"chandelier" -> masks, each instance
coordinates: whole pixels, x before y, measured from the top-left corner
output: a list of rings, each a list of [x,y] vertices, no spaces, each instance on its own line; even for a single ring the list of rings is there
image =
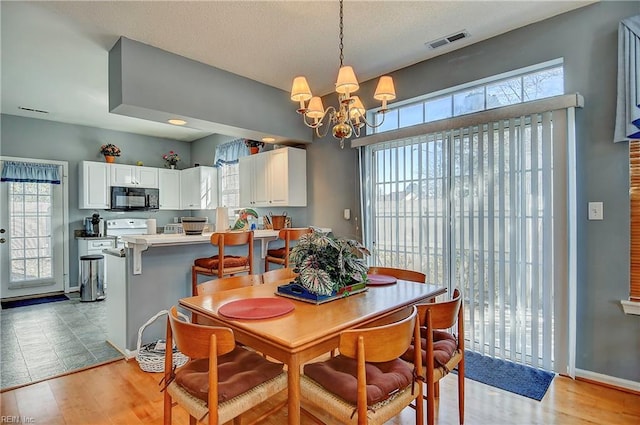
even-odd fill
[[[338,96],[338,107],[329,106],[325,109],[319,96],[313,96],[306,79],[303,75],[294,78],[291,93],[291,100],[299,103],[298,113],[302,115],[305,125],[315,130],[316,135],[320,138],[326,135],[331,124],[333,137],[340,139],[340,146],[344,149],[344,140],[349,138],[353,135],[360,138],[360,129],[366,125],[372,128],[380,127],[384,120],[384,114],[387,110],[387,102],[396,98],[393,80],[391,76],[381,76],[374,94],[374,99],[381,101],[382,105],[378,112],[383,114],[382,120],[376,125],[367,121],[365,115],[366,110],[359,97],[352,94],[360,88],[353,67],[343,65],[343,0],[340,0],[339,27],[339,37],[340,65],[335,90]],[[329,123],[324,128],[323,132],[321,128],[325,122]],[[308,101],[308,106],[304,103]]]

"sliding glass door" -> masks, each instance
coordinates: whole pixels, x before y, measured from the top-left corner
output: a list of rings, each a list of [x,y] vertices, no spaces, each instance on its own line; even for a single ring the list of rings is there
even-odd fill
[[[566,140],[557,140],[552,111],[525,115],[368,145],[363,151],[365,242],[372,249],[372,264],[420,270],[428,275],[428,282],[461,288],[465,299],[465,337],[468,349],[554,371],[555,346],[559,335],[566,339],[565,317],[555,318],[556,291],[566,293],[567,279],[558,279],[554,270],[559,262],[564,262],[567,238],[557,234],[566,235],[566,229],[557,227],[557,216],[566,217],[566,200],[559,203],[556,188],[565,193],[565,165],[553,157],[555,152],[566,149]]]

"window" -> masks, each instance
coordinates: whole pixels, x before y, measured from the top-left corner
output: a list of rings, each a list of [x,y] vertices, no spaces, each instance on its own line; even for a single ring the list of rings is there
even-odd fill
[[[494,76],[483,80],[472,82],[440,92],[422,96],[392,105],[384,116],[374,110],[367,112],[377,126],[384,118],[383,124],[373,130],[374,134],[457,116],[564,94],[563,64],[561,59]]]
[[[220,185],[220,205],[229,208],[231,212],[235,208],[239,208],[239,166],[238,162],[233,164],[226,164],[222,165],[218,168]]]

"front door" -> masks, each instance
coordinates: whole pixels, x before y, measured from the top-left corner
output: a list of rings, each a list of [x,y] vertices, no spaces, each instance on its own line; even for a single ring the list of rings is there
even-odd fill
[[[64,230],[63,184],[19,182],[0,182],[0,280],[0,298],[4,299],[64,291]]]

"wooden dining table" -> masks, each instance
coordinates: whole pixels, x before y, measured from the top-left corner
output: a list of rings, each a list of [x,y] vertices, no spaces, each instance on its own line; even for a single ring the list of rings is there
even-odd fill
[[[232,328],[237,341],[286,364],[288,376],[288,423],[296,425],[300,423],[300,366],[338,347],[340,333],[345,330],[365,326],[407,306],[428,301],[446,292],[446,287],[400,280],[394,284],[379,286],[369,286],[367,291],[318,305],[298,300],[290,300],[294,305],[293,311],[281,316],[267,319],[253,320],[229,318],[218,312],[219,308],[232,301],[250,298],[276,297],[277,286],[284,282],[278,282],[223,291],[212,294],[179,299],[179,306],[207,317],[217,325]]]

